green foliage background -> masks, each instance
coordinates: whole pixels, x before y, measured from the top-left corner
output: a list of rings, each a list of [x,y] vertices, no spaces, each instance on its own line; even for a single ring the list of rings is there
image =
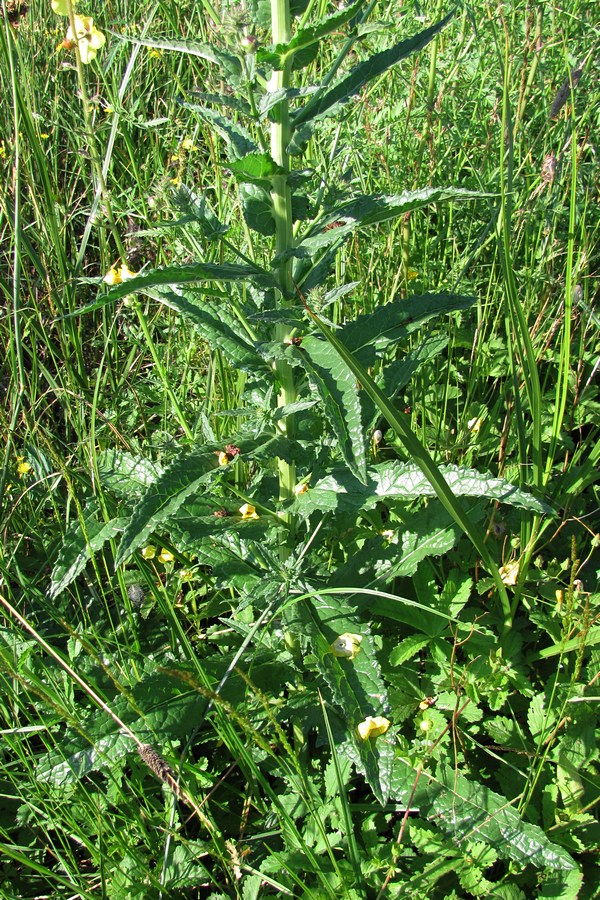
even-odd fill
[[[269,8],[166,3],[89,5],[108,43],[85,75],[94,141],[90,142],[73,55],[58,49],[66,22],[37,0],[26,11],[3,5],[0,58],[0,255],[2,386],[0,713],[0,890],[3,896],[222,897],[594,897],[598,880],[598,455],[598,86],[592,72],[599,39],[593,4],[465,4],[423,50],[396,65],[393,48],[451,12],[437,3],[379,5],[357,26],[361,4],[345,9],[314,2],[301,42],[271,47]],[[280,173],[259,138],[281,96],[266,98],[260,122],[244,89],[295,49],[291,155],[294,229],[303,253],[281,245],[272,214],[270,187]],[[137,278],[107,292],[101,279],[122,257],[113,226]],[[344,632],[362,637],[355,659],[336,658],[330,644]],[[362,742],[355,728],[369,715],[390,719],[386,733]],[[340,82],[325,104],[309,92],[334,66]],[[250,32],[258,39],[256,55],[239,46]],[[252,502],[260,518],[243,520],[238,509]],[[94,161],[101,166],[110,192],[103,198]],[[217,464],[228,444],[242,451]],[[281,281],[286,264],[298,290]]]

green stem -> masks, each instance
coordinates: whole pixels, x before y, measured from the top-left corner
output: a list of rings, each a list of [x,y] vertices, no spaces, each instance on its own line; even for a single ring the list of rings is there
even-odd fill
[[[287,176],[290,169],[287,150],[291,132],[290,125],[289,100],[283,99],[275,109],[271,132],[271,156],[284,172],[273,177],[271,191],[275,224],[275,249],[277,255],[284,255],[293,245],[293,227],[291,194]],[[271,0],[272,36],[273,44],[288,43],[291,37],[291,20],[289,0]],[[285,406],[295,401],[297,392],[293,369],[286,360],[278,360],[274,366],[280,388],[278,406]],[[296,482],[295,464],[278,459],[279,479],[279,496],[281,500],[293,499]],[[276,270],[282,305],[288,304],[293,294],[291,260],[283,258]],[[286,63],[283,69],[274,71],[268,86],[269,91],[273,92],[290,87],[291,79],[290,63]],[[284,434],[292,440],[295,436],[295,426],[294,417],[290,415],[281,419],[279,425]],[[289,342],[293,333],[287,325],[276,325],[274,339],[279,342]]]

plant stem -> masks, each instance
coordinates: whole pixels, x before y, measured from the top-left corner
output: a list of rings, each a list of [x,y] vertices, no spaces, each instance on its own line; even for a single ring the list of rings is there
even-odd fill
[[[293,246],[292,213],[291,193],[288,182],[289,160],[287,149],[290,138],[289,100],[284,99],[277,105],[271,129],[271,155],[283,172],[273,177],[271,192],[276,230],[275,235],[275,248],[278,255],[283,254]],[[291,21],[289,0],[271,0],[272,36],[274,44],[289,42],[291,35]],[[297,393],[293,369],[286,360],[278,360],[274,366],[279,384],[278,406],[285,406],[295,401]],[[296,481],[295,464],[278,459],[279,479],[279,499],[284,500],[293,498]],[[277,268],[277,277],[283,306],[288,304],[293,293],[292,286],[291,259],[282,259]],[[286,62],[283,69],[273,71],[268,87],[269,91],[273,92],[290,87],[291,75],[290,63]],[[294,417],[290,415],[281,419],[279,425],[284,434],[292,440],[295,436],[295,426]],[[276,325],[274,339],[279,342],[289,342],[293,333],[288,325]]]

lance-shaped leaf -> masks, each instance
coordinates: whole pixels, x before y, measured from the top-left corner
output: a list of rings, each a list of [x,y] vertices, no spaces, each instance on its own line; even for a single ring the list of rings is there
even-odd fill
[[[147,490],[142,500],[136,507],[118,548],[115,566],[120,565],[139,547],[146,543],[153,531],[160,529],[169,518],[175,515],[186,499],[218,476],[219,472],[215,453],[203,450],[184,451]]]
[[[292,39],[287,43],[268,48],[259,48],[256,54],[257,61],[268,65],[277,70],[281,70],[292,61],[295,55],[300,52],[319,44],[324,37],[333,32],[338,30],[357,15],[364,4],[364,0],[358,0],[354,3],[325,18],[311,26],[297,30]]]
[[[206,44],[191,40],[166,38],[162,39],[139,38],[131,36],[124,36],[114,32],[114,36],[134,44],[198,57],[217,66],[232,84],[237,84],[242,74],[242,67],[240,59],[235,55],[216,48],[214,44]]]
[[[476,301],[476,297],[447,293],[438,293],[412,296],[404,300],[380,306],[372,313],[359,316],[340,330],[339,336],[349,350],[356,354],[363,364],[369,366],[374,365],[376,353],[397,342],[416,330],[422,324],[437,316],[451,312],[470,308]]]
[[[211,347],[215,347],[222,351],[234,367],[255,373],[261,371],[270,375],[271,371],[268,365],[255,349],[249,337],[245,337],[239,319],[235,317],[225,303],[203,301],[195,293],[162,289],[148,289],[144,292],[152,298],[185,316],[195,323],[202,336]]]
[[[438,786],[443,788],[435,793],[428,811],[457,842],[481,840],[494,848],[502,858],[514,860],[522,865],[531,864],[541,869],[547,868],[567,871],[578,868],[568,852],[548,839],[544,831],[538,826],[524,822],[508,800],[485,786],[469,780],[458,774],[454,768],[442,765],[438,769]]]
[[[214,111],[205,107],[183,102],[182,106],[200,115],[223,139],[227,144],[230,160],[240,159],[251,153],[259,153],[259,147],[245,128],[237,122],[224,118]]]
[[[445,26],[454,14],[450,13],[444,19],[409,39],[401,42],[386,50],[375,54],[352,69],[350,73],[332,87],[326,87],[293,116],[294,128],[330,111],[337,105],[345,103],[371,81],[402,60],[426,46]]]
[[[98,511],[95,509],[85,515],[83,523],[77,520],[70,525],[64,538],[58,559],[53,569],[48,594],[51,599],[57,596],[82,572],[94,553],[100,551],[105,543],[119,534],[126,528],[127,518],[118,518],[105,522],[98,519]]]
[[[307,336],[303,341],[302,346],[294,357],[300,361],[321,397],[325,414],[337,438],[340,450],[348,466],[358,480],[366,484],[366,453],[360,401],[356,379],[329,345],[325,342],[313,336]]]
[[[228,263],[217,264],[208,262],[177,266],[168,266],[154,269],[144,274],[140,274],[117,285],[111,289],[106,298],[107,302],[117,300],[124,296],[138,292],[147,293],[150,288],[169,285],[177,285],[198,283],[206,281],[228,281],[239,282],[257,279],[269,286],[275,286],[274,278],[257,266]]]
[[[355,511],[373,508],[377,502],[384,500],[397,500],[408,502],[427,496],[435,496],[437,492],[429,479],[417,464],[393,460],[368,467],[366,480],[362,482],[353,477],[346,469],[336,469],[320,480],[294,502],[293,511],[306,516],[317,509],[323,511]],[[486,498],[539,513],[553,514],[553,510],[548,504],[510,482],[469,468],[452,465],[442,465],[437,469],[454,495],[460,496]]]
[[[346,604],[341,596],[322,597],[314,594],[310,599],[304,599],[286,610],[285,616],[291,627],[308,640],[321,674],[332,693],[333,700],[343,711],[347,729],[349,754],[366,779],[380,803],[385,806],[388,797],[394,755],[392,739],[386,735],[364,740],[359,737],[356,727],[369,716],[377,716],[388,711],[387,693],[376,658],[374,642],[369,632],[354,619],[352,608]],[[360,633],[360,650],[353,659],[341,658],[334,655],[331,645],[339,635]]]
[[[206,705],[206,700],[194,691],[182,690],[180,682],[166,674],[156,673],[147,676],[135,686],[130,696],[120,696],[108,704],[115,716],[127,725],[140,741],[158,745],[159,750],[164,743],[189,733],[190,723],[198,721]],[[56,749],[38,759],[36,776],[39,780],[59,787],[74,783],[93,771],[105,769],[134,748],[130,737],[121,731],[121,724],[101,711],[95,711],[80,722],[77,731],[70,731]]]
[[[471,200],[483,197],[481,193],[453,187],[429,187],[394,195],[362,195],[328,210],[327,213],[300,243],[286,254],[281,254],[274,262],[286,256],[313,258],[317,252],[323,251],[331,245],[339,245],[358,229],[398,218],[408,212],[422,208],[433,202]]]

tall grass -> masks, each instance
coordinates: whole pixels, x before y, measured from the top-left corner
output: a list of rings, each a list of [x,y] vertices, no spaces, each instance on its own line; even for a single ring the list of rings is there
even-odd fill
[[[465,861],[448,837],[437,874],[428,854],[436,853],[428,822],[406,818],[420,778],[384,812],[352,774],[344,754],[325,757],[312,706],[304,707],[297,645],[276,671],[257,654],[250,675],[214,692],[224,672],[203,653],[206,645],[235,650],[257,626],[251,607],[236,610],[237,571],[227,584],[200,565],[190,581],[176,553],[173,565],[140,559],[126,571],[113,571],[114,546],[93,552],[86,573],[55,601],[47,596],[50,572],[67,529],[88,522],[92,506],[106,522],[116,515],[115,499],[102,488],[100,452],[111,448],[164,460],[183,436],[218,442],[229,434],[228,409],[241,421],[245,374],[229,369],[219,350],[202,343],[186,321],[146,300],[113,308],[96,302],[98,281],[123,254],[135,270],[198,258],[221,263],[216,246],[174,225],[169,188],[181,184],[207,192],[219,217],[236,202],[236,188],[224,173],[221,139],[180,103],[195,91],[217,91],[221,86],[203,62],[120,39],[120,33],[234,41],[236,10],[199,4],[109,2],[93,11],[110,38],[100,64],[85,71],[90,118],[86,127],[74,60],[55,48],[65,35],[48,5],[36,0],[14,28],[5,3],[0,32],[0,245],[2,431],[0,589],[4,617],[0,634],[1,723],[0,892],[7,896],[262,896],[378,896],[392,877],[393,896],[482,895],[465,873],[478,870],[494,887],[494,859]],[[585,876],[580,896],[594,896],[597,826],[591,815],[598,793],[592,746],[597,632],[597,468],[600,455],[597,390],[599,242],[597,136],[600,132],[600,94],[592,73],[600,39],[592,5],[578,0],[538,7],[523,0],[500,8],[481,2],[465,7],[427,50],[362,93],[339,126],[329,157],[317,141],[308,153],[328,170],[323,196],[339,182],[372,194],[449,183],[485,193],[468,210],[453,204],[420,211],[349,241],[336,260],[338,283],[360,282],[360,292],[338,299],[325,313],[336,324],[416,291],[465,290],[479,298],[474,317],[448,317],[445,355],[425,362],[396,404],[437,462],[470,465],[539,492],[560,511],[554,519],[495,511],[481,539],[507,562],[519,561],[510,614],[527,613],[491,662],[475,652],[456,694],[511,678],[497,731],[476,731],[460,704],[421,754],[458,766],[463,723],[475,768],[494,767],[494,785],[575,856]],[[70,761],[68,740],[98,744],[93,694],[114,713],[145,709],[135,684],[159,657],[185,662],[187,675],[171,674],[185,698],[181,730],[152,776],[142,756],[111,765],[121,727],[98,749],[103,765],[60,789],[44,778],[44,767]],[[441,714],[417,703],[444,690],[431,672],[448,663],[452,680],[461,639],[457,631],[425,652],[412,633],[376,629],[400,724]],[[457,569],[478,573],[481,609],[492,586],[478,570],[475,552],[460,550],[432,563],[431,573],[399,584],[414,604]],[[379,4],[376,29],[361,34],[351,53],[383,45],[413,28],[405,6]],[[561,681],[566,670],[583,709],[581,744],[550,755],[575,706]],[[513,879],[507,865],[500,882],[519,897],[539,888],[520,869]],[[250,257],[254,252],[241,212],[227,240]],[[282,683],[298,709],[281,720],[271,686]],[[328,739],[334,749],[340,733],[333,704],[322,701]],[[295,399],[288,370],[281,372],[282,404]],[[447,11],[438,2],[420,4],[429,23]],[[283,475],[282,497],[292,496],[296,477],[291,468]],[[567,103],[552,117],[553,100],[567,81]],[[547,683],[550,711],[543,707],[534,679]],[[547,634],[561,647],[554,655],[539,653]],[[397,644],[407,653],[404,665],[387,664]],[[276,620],[268,649],[287,639]],[[292,223],[285,209],[279,227],[288,241]],[[408,758],[417,746],[403,735],[400,750]],[[420,345],[420,331],[407,338],[406,353]],[[90,128],[98,151],[97,168],[90,156]],[[378,454],[400,452],[390,437]],[[314,66],[333,58],[328,43]],[[159,714],[170,716],[170,697],[164,696]],[[169,790],[171,775],[187,795]]]

